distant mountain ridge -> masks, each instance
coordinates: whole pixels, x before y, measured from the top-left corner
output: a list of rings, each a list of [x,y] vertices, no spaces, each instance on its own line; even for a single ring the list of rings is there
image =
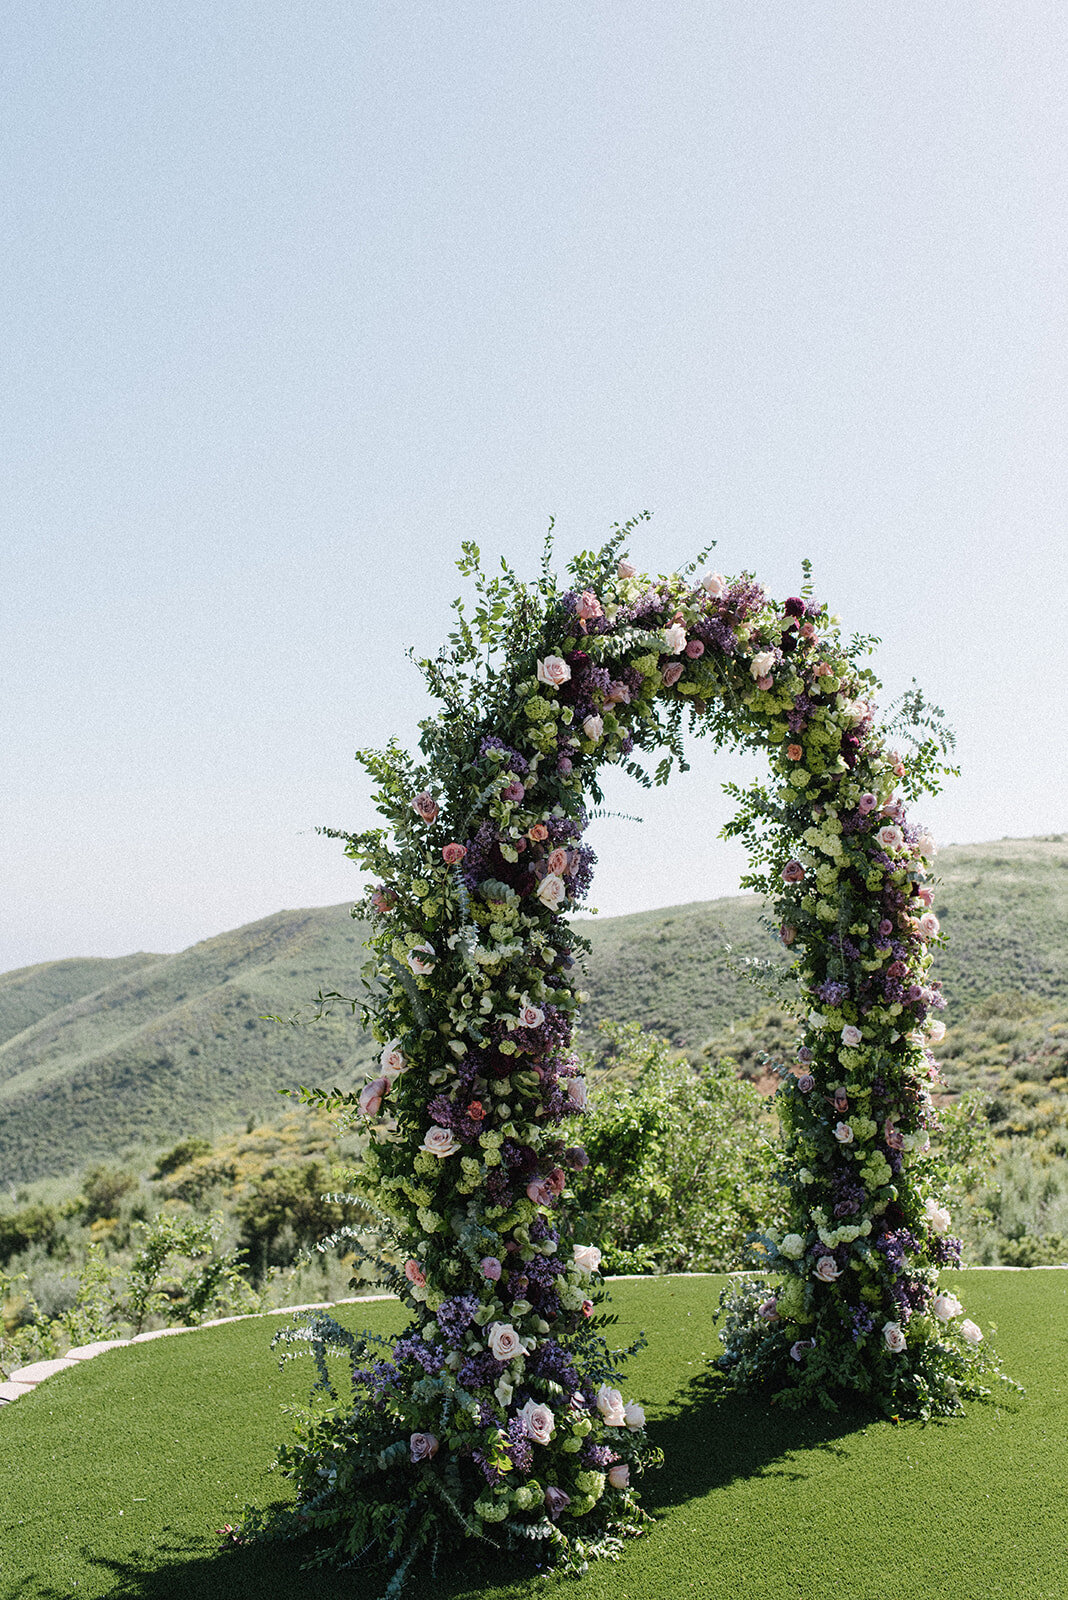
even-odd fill
[[[187,1133],[225,1131],[249,1116],[277,1106],[277,1092],[306,1082],[348,1088],[362,1079],[374,1047],[347,1009],[306,1028],[263,1021],[306,1009],[319,988],[356,995],[365,929],[344,906],[284,911],[173,954],[52,962],[0,975],[0,1186],[73,1171],[91,1160],[114,1160],[126,1147],[159,1147]],[[587,1028],[603,1017],[634,1019],[690,1048],[761,1008],[767,1000],[744,977],[747,962],[781,965],[786,958],[753,896],[740,896],[583,923],[580,930],[592,941],[584,1019]],[[1048,999],[1068,996],[1068,834],[950,848],[940,856],[937,910],[951,941],[936,966],[955,1018],[992,992],[1016,990]]]

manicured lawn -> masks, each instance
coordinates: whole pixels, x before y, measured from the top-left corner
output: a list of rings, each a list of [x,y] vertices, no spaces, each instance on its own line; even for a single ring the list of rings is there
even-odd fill
[[[1028,1394],[1001,1392],[961,1420],[899,1427],[861,1415],[788,1414],[727,1394],[707,1363],[719,1347],[710,1323],[722,1278],[639,1280],[612,1286],[620,1343],[644,1327],[651,1344],[632,1364],[625,1392],[643,1400],[667,1465],[644,1482],[643,1501],[657,1523],[619,1562],[595,1565],[579,1587],[512,1562],[483,1557],[409,1585],[415,1600],[479,1595],[489,1600],[551,1590],[589,1600],[654,1600],[673,1595],[745,1600],[990,1600],[1009,1592],[1026,1600],[1061,1600],[1068,1591],[1068,1272],[976,1272],[946,1276],[976,1321],[999,1324],[998,1349]],[[0,1600],[66,1600],[104,1596],[143,1600],[373,1600],[385,1583],[377,1571],[301,1571],[302,1552],[286,1547],[220,1549],[214,1529],[236,1520],[244,1503],[279,1498],[287,1486],[264,1470],[289,1427],[280,1407],[307,1397],[312,1363],[294,1361],[281,1374],[268,1346],[279,1320],[259,1319],[114,1351],[60,1375],[0,1412]],[[402,1319],[395,1303],[340,1308],[346,1323],[389,1331]]]

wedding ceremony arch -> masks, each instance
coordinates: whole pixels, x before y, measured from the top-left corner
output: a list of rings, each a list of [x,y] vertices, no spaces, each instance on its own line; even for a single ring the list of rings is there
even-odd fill
[[[932,839],[909,820],[905,804],[938,787],[947,741],[917,690],[881,728],[865,637],[846,643],[805,573],[800,593],[776,602],[753,577],[701,571],[708,552],[677,574],[645,576],[625,556],[633,522],[555,577],[548,551],[537,581],[483,572],[473,544],[458,565],[477,595],[436,658],[419,663],[441,710],[422,724],[419,760],[395,745],[359,756],[374,779],[382,826],[340,838],[373,881],[354,913],[371,921],[364,1019],[382,1048],[374,1076],[356,1096],[319,1096],[358,1115],[370,1131],[362,1190],[388,1218],[396,1249],[385,1276],[411,1313],[406,1333],[388,1344],[315,1315],[293,1335],[323,1355],[337,1350],[352,1363],[353,1404],[311,1412],[281,1456],[297,1499],[273,1531],[318,1531],[344,1560],[375,1544],[394,1561],[396,1587],[418,1551],[470,1536],[535,1545],[540,1557],[577,1569],[643,1526],[635,1479],[656,1459],[639,1396],[630,1396],[598,1320],[600,1248],[569,1207],[569,1175],[587,1163],[581,1137],[588,1092],[572,1048],[581,995],[581,935],[567,914],[588,892],[595,857],[584,837],[604,764],[620,765],[642,783],[663,783],[684,760],[684,731],[765,754],[769,777],[733,794],[739,809],[725,832],[745,842],[751,867],[742,885],[763,895],[793,963],[799,1036],[776,1097],[787,1222],[758,1241],[767,1279],[742,1279],[722,1323],[726,1380],[789,1404],[860,1398],[897,1417],[954,1413],[963,1397],[985,1393],[983,1334],[936,1278],[961,1255],[941,1192],[932,1092],[943,999],[929,972],[940,926],[932,905]],[[659,753],[651,776],[638,762]]]

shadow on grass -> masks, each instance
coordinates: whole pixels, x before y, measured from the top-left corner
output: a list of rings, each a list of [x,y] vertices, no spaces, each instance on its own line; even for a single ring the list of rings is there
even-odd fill
[[[812,1406],[798,1411],[775,1405],[768,1394],[744,1395],[732,1390],[721,1375],[712,1368],[697,1374],[676,1395],[668,1415],[649,1424],[649,1437],[664,1453],[664,1465],[641,1481],[642,1506],[653,1516],[741,1479],[776,1476],[797,1482],[809,1475],[794,1456],[799,1451],[819,1451],[846,1460],[848,1455],[841,1441],[880,1419],[869,1406],[844,1405],[835,1413]]]
[[[676,1396],[668,1416],[650,1423],[649,1437],[664,1453],[665,1465],[641,1481],[641,1503],[657,1522],[674,1507],[702,1497],[736,1480],[779,1475],[795,1482],[808,1476],[798,1453],[817,1451],[847,1460],[843,1440],[878,1419],[870,1408],[853,1407],[832,1413],[814,1409],[791,1411],[769,1404],[768,1396],[744,1396],[731,1391],[721,1376],[712,1370],[697,1374]],[[315,1549],[313,1542],[212,1547],[200,1538],[120,1560],[95,1556],[89,1563],[98,1575],[107,1575],[109,1600],[308,1600],[352,1600],[353,1594],[372,1600],[386,1589],[391,1569],[385,1565],[362,1562],[354,1569],[307,1568]],[[439,1600],[472,1595],[487,1587],[536,1587],[540,1568],[530,1561],[474,1546],[434,1575],[425,1566],[411,1573],[404,1592],[412,1600]],[[33,1600],[66,1600],[68,1592],[41,1588]]]

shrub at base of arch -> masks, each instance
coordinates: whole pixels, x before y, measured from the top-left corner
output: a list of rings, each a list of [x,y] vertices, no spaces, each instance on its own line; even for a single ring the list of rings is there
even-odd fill
[[[619,763],[647,783],[631,752],[666,748],[655,781],[683,762],[682,727],[768,752],[773,783],[746,791],[731,830],[749,845],[752,885],[773,901],[793,953],[807,1017],[797,1065],[780,1090],[790,1225],[765,1241],[778,1292],[742,1293],[728,1310],[725,1366],[737,1378],[803,1400],[858,1392],[899,1415],[951,1411],[981,1388],[982,1336],[953,1296],[937,1294],[936,1270],[959,1259],[948,1215],[930,1184],[934,1018],[943,1001],[928,974],[939,925],[930,905],[931,840],[906,820],[903,800],[937,784],[944,744],[927,729],[907,762],[889,750],[873,719],[874,674],[857,665],[870,640],[843,647],[833,619],[805,594],[776,604],[752,578],[683,573],[649,579],[618,557],[630,524],[601,551],[576,558],[562,590],[544,561],[539,583],[481,575],[476,548],[466,545],[460,571],[475,578],[479,604],[424,672],[444,709],[422,725],[420,765],[395,746],[360,757],[378,782],[377,805],[388,826],[346,838],[348,854],[376,878],[358,913],[374,919],[365,1017],[382,1045],[380,1069],[357,1099],[375,1134],[365,1179],[394,1225],[405,1269],[393,1279],[412,1316],[407,1333],[386,1351],[349,1339],[353,1402],[313,1415],[282,1460],[297,1484],[296,1509],[276,1530],[322,1530],[347,1560],[375,1541],[403,1571],[417,1550],[469,1535],[522,1544],[575,1569],[642,1527],[633,1480],[652,1459],[640,1405],[626,1400],[594,1313],[599,1250],[568,1210],[568,1175],[586,1164],[581,1132],[587,1092],[570,1045],[582,996],[576,962],[581,940],[566,914],[587,893],[594,856],[582,839],[601,764]],[[318,1348],[347,1346],[342,1332],[323,1324],[303,1332]],[[922,726],[927,715],[917,695],[904,720]]]

